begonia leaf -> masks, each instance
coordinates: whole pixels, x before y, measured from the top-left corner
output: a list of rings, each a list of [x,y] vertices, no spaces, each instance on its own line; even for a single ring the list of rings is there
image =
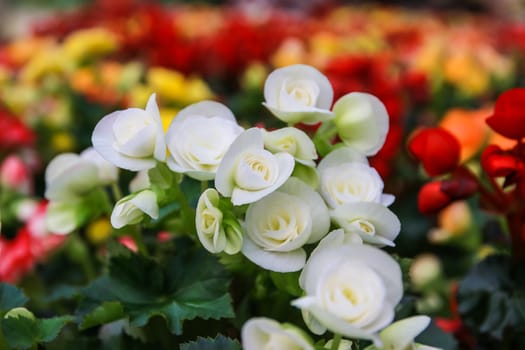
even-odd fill
[[[131,253],[110,257],[109,274],[101,277],[91,283],[85,290],[86,298],[83,304],[97,307],[97,303],[118,302],[123,306],[123,317],[129,317],[131,326],[145,326],[151,317],[157,315],[161,316],[167,321],[170,332],[181,335],[183,321],[197,318],[210,319],[218,319],[228,317],[233,317],[233,312],[230,295],[228,294],[229,280],[228,274],[217,260],[202,250],[180,249],[178,254],[172,257],[162,264],[154,259]]]
[[[237,340],[231,339],[220,334],[215,338],[207,338],[199,337],[194,341],[182,344],[180,347],[180,350],[241,350],[241,345]]]
[[[23,306],[28,300],[21,290],[14,286],[6,283],[0,283],[0,313],[6,312],[13,308]]]

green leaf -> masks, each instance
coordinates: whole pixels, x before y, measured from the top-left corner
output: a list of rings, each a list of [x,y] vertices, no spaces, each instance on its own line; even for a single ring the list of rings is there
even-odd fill
[[[270,277],[273,282],[278,289],[287,293],[295,297],[299,297],[303,295],[303,291],[299,285],[299,279],[300,271],[296,271],[298,272],[284,273],[270,272]]]
[[[102,321],[105,310],[100,304],[114,307],[113,311],[118,311],[116,305],[107,303],[119,303],[122,307],[123,314],[116,312],[121,317],[129,317],[131,326],[145,326],[152,316],[159,315],[165,319],[171,332],[177,334],[181,334],[183,321],[196,318],[209,319],[217,319],[234,316],[231,300],[228,290],[230,281],[229,276],[220,263],[212,256],[203,250],[196,250],[179,240],[177,245],[179,254],[171,257],[163,264],[151,258],[132,253],[111,257],[109,265],[109,275],[101,277],[94,281],[84,291],[87,298],[84,301],[84,306],[88,305],[88,313],[84,315],[82,324],[87,325],[91,324],[96,314]]]
[[[23,306],[28,300],[21,290],[14,286],[6,283],[0,283],[0,314],[4,313],[8,311],[13,308]]]
[[[81,330],[89,328],[94,326],[112,322],[121,318],[124,316],[124,311],[121,303],[117,301],[111,302],[105,302],[100,305],[93,310],[89,314],[85,315],[80,326]]]
[[[466,325],[471,328],[478,337],[487,337],[500,342],[504,336],[509,339],[513,336],[517,339],[522,338],[525,332],[523,312],[523,298],[525,294],[525,284],[520,274],[524,266],[519,266],[514,270],[509,256],[493,255],[478,263],[461,282],[458,291],[458,308]],[[517,277],[513,271],[518,271]]]
[[[11,348],[23,349],[27,349],[37,343],[49,342],[55,339],[66,324],[74,319],[72,316],[65,316],[46,319],[37,319],[20,316],[15,317],[10,317],[2,319],[1,324],[3,333],[7,342]]]
[[[198,337],[196,341],[189,342],[181,345],[179,350],[241,350],[241,344],[236,340],[231,339],[219,334],[215,339],[209,338]]]

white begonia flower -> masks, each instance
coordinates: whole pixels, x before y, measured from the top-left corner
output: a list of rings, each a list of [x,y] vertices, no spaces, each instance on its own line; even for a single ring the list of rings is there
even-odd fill
[[[341,339],[337,350],[352,350],[352,341],[345,339]],[[333,340],[334,339],[330,339],[324,346],[325,349],[330,349],[332,348]]]
[[[394,315],[394,309],[401,299],[403,292],[401,269],[395,260],[389,255],[376,247],[345,242],[345,235],[342,229],[331,232],[325,237],[311,254],[300,275],[299,284],[305,293],[304,297],[295,300],[291,303],[302,310],[306,314],[305,321],[311,330],[317,334],[322,334],[328,329],[333,332],[351,338],[369,339],[380,345],[381,341],[377,333],[392,322]]]
[[[191,105],[181,110],[172,121],[166,133],[166,141],[169,152],[167,164],[170,169],[176,172],[185,174],[198,180],[213,180],[218,167],[230,145],[244,129],[238,124],[231,110],[221,103],[212,101],[203,101]]]
[[[46,211],[45,222],[46,229],[50,232],[63,235],[71,233],[82,225],[91,214],[91,208],[88,208],[90,204],[85,202],[80,196],[76,198],[71,198],[64,201],[50,201]]]
[[[93,146],[102,157],[115,166],[132,171],[136,171],[153,168],[157,161],[165,161],[166,157],[166,147],[162,125],[158,107],[155,100],[155,94],[151,94],[145,109],[133,108],[129,108],[124,110],[116,111],[105,116],[98,122],[94,129],[92,136],[92,140]]]
[[[328,232],[330,225],[328,209],[319,194],[306,184],[295,178],[291,178],[276,191],[252,204],[247,209],[245,222],[247,235],[244,240],[242,252],[249,260],[266,269],[278,272],[287,272],[298,271],[304,266],[306,259],[306,253],[302,245],[317,242]]]
[[[198,237],[205,249],[212,253],[219,253],[223,251],[229,254],[235,254],[239,252],[242,246],[243,238],[243,233],[240,225],[235,218],[225,218],[222,212],[219,208],[219,203],[220,199],[219,194],[215,189],[209,188],[202,193],[198,201],[195,220]]]
[[[159,210],[157,202],[157,196],[152,190],[143,190],[137,193],[133,193],[119,200],[113,209],[110,220],[113,227],[118,229],[128,225],[136,224],[142,221],[145,214],[154,219],[158,218],[159,214]]]
[[[264,134],[264,140],[265,148],[273,153],[284,152],[291,154],[297,162],[307,166],[314,167],[315,165],[315,161],[318,157],[314,144],[308,135],[303,131],[293,127],[287,127],[266,132]]]
[[[380,203],[386,206],[392,204],[394,200],[394,196],[389,194],[383,194],[384,183],[377,171],[361,158],[357,152],[348,147],[337,149],[329,154],[322,160],[318,166],[318,171],[320,179],[320,193],[331,208],[335,208],[346,203],[361,202],[373,202]]]
[[[300,64],[296,64],[290,66],[279,68],[270,73],[265,81],[264,92],[265,102],[262,104],[267,108],[279,119],[291,125],[301,122],[307,124],[313,124],[333,118],[333,113],[329,110],[333,101],[333,89],[328,79],[319,71],[311,66]]]
[[[251,203],[256,201],[271,193],[281,186],[290,176],[294,168],[295,160],[290,154],[283,152],[274,154],[264,149],[263,130],[258,128],[251,128],[240,134],[227,151],[217,170],[215,181],[215,187],[224,197],[231,197],[231,200],[234,205],[241,205]]]
[[[140,170],[142,171],[138,171],[129,184],[129,189],[131,193],[140,191],[151,187],[151,183],[148,172],[150,170]]]
[[[397,321],[393,323],[381,331],[379,334],[382,344],[381,346],[371,345],[364,350],[440,350],[437,348],[420,344],[414,342],[415,337],[428,327],[430,321],[430,317],[421,315],[407,318]]]
[[[308,337],[302,330],[290,324],[281,324],[272,319],[261,317],[256,318],[252,318],[243,325],[241,332],[241,336],[242,346],[244,350],[262,350],[275,349],[298,350],[314,350],[311,340]]]
[[[375,96],[367,93],[357,92],[353,92],[343,96],[337,100],[333,107],[334,117],[334,123],[337,129],[338,135],[345,144],[358,150],[367,156],[375,155],[381,148],[384,144],[389,127],[389,119],[387,111],[383,103]]]
[[[100,185],[99,170],[96,163],[86,158],[73,153],[62,153],[53,158],[49,163],[45,171],[45,178],[46,188],[44,196],[51,201],[60,200],[65,200],[81,196],[91,191]]]
[[[332,219],[342,228],[346,231],[358,234],[364,242],[379,246],[396,246],[393,242],[400,232],[401,226],[399,219],[395,214],[383,205],[379,203],[369,202],[356,202],[354,203],[346,203],[335,208],[331,213]]]
[[[104,159],[93,147],[90,147],[80,153],[80,157],[88,160],[97,165],[99,178],[102,184],[109,184],[118,181],[119,168],[118,168]]]

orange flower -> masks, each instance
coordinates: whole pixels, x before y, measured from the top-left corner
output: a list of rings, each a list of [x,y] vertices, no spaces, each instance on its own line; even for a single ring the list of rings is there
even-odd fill
[[[458,108],[455,108],[448,111],[440,122],[440,126],[450,132],[459,141],[461,149],[460,162],[464,162],[479,152],[486,143],[490,133],[490,130],[488,126],[485,122],[486,118],[492,114],[492,107],[485,107],[477,110],[470,110]]]

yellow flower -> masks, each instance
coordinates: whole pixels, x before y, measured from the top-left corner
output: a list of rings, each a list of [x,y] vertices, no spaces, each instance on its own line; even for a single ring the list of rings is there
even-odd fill
[[[107,240],[110,236],[113,230],[110,222],[107,217],[102,217],[90,223],[87,228],[86,233],[87,237],[92,244],[98,244],[102,243]]]
[[[58,153],[63,152],[67,152],[72,151],[75,147],[75,141],[74,139],[69,133],[65,132],[57,132],[52,136],[51,143],[53,149]]]
[[[209,99],[213,97],[213,94],[209,88],[203,80],[198,78],[190,78],[186,79],[182,73],[176,71],[158,67],[148,69],[147,78],[151,91],[157,92],[160,97],[170,101],[185,105],[205,99]]]
[[[164,132],[166,132],[171,122],[178,112],[178,109],[170,108],[160,108],[159,113],[160,111],[161,120]]]
[[[118,48],[118,44],[117,37],[111,32],[103,28],[92,28],[90,29],[81,30],[71,33],[65,40],[63,47],[64,51],[67,57],[75,61],[80,61],[88,57],[106,54],[112,52]]]
[[[447,59],[444,64],[444,76],[445,80],[458,87],[460,91],[469,96],[478,95],[486,91],[490,88],[490,78],[488,73],[474,56],[464,53],[456,53]]]
[[[74,66],[70,59],[63,54],[62,50],[55,48],[40,52],[33,57],[21,71],[21,80],[25,82],[35,82],[41,79],[45,76],[51,74],[63,75],[67,74],[73,70]]]
[[[293,38],[289,38],[284,41],[273,55],[271,59],[272,65],[277,68],[283,67],[295,64],[303,63],[305,62],[306,50],[303,43],[299,39]]]

